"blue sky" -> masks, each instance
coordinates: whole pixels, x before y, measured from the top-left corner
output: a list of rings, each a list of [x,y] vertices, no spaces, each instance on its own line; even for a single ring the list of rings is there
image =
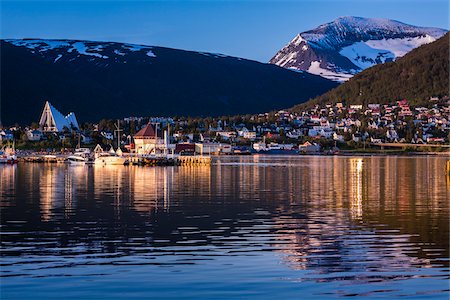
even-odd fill
[[[273,1],[269,0],[225,1],[216,0],[196,1],[128,1],[110,0],[90,1],[86,0],[74,1],[23,1],[1,0],[1,38],[59,38],[125,42],[220,53],[266,62],[284,45],[298,33],[328,22],[340,16],[357,16],[395,19],[413,25],[449,28],[449,9],[447,0],[309,0]]]

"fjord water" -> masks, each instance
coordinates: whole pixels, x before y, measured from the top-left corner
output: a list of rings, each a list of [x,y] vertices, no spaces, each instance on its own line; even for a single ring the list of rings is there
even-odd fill
[[[449,210],[450,180],[444,172],[445,157],[325,157],[303,156],[253,156],[249,157],[219,157],[212,166],[175,167],[95,166],[73,166],[57,164],[21,164],[14,166],[0,166],[1,240],[1,299],[97,299],[142,298],[225,299],[233,298],[258,299],[318,299],[348,296],[365,296],[369,298],[449,298]]]

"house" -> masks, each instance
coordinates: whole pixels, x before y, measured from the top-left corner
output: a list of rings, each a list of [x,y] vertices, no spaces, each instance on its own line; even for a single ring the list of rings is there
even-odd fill
[[[360,133],[356,133],[352,134],[352,140],[355,142],[360,142],[362,140],[361,135]]]
[[[243,137],[245,139],[252,140],[256,139],[256,132],[254,131],[250,131],[245,127],[242,128],[242,129],[238,131],[238,136]]]
[[[383,143],[383,140],[378,138],[373,138],[371,137],[370,139],[371,143],[376,143],[374,144]]]
[[[335,132],[333,134],[333,140],[341,142],[344,142],[344,138],[343,135],[340,135]]]
[[[256,132],[254,131],[246,131],[248,132],[244,132],[243,137],[245,139],[251,140],[255,140],[256,138]]]
[[[310,121],[316,123],[320,123],[321,119],[320,117],[316,115],[312,115],[310,118]]]
[[[85,134],[81,134],[81,142],[84,144],[88,144],[92,143],[92,139],[89,135]]]
[[[356,111],[361,110],[362,110],[363,106],[364,105],[350,105],[350,110]]]
[[[217,143],[195,143],[195,151],[197,154],[206,155],[216,154],[225,153],[231,153],[231,145],[227,144]]]
[[[26,130],[27,139],[30,141],[39,141],[41,140],[43,135],[41,131],[39,130],[28,130],[27,132]]]
[[[71,130],[79,130],[79,126],[75,115],[72,111],[68,115],[64,116],[54,107],[50,103],[49,101],[46,101],[39,123],[40,128],[44,132],[60,132],[66,129]]]
[[[387,130],[386,134],[386,138],[389,140],[394,140],[398,139],[398,134],[395,129],[390,129],[388,130]]]
[[[307,141],[307,142],[298,146],[300,154],[301,153],[315,153],[320,152],[321,147],[320,146],[320,145],[315,143],[311,143]]]
[[[175,147],[175,152],[176,154],[185,155],[194,155],[195,153],[196,147],[194,143],[177,143]]]
[[[99,134],[101,134],[101,136],[108,140],[113,140],[114,138],[114,136],[112,132],[104,131],[103,131]]]
[[[164,141],[161,131],[158,132],[157,127],[154,127],[149,123],[134,135],[135,152],[138,154],[147,154],[156,153],[158,149],[164,148]]]
[[[97,144],[93,151],[93,153],[98,154],[103,153],[104,151],[104,149],[98,144]]]
[[[303,132],[301,130],[297,129],[290,131],[286,133],[286,136],[289,138],[295,139],[299,139],[302,135],[303,137]]]
[[[236,132],[232,131],[220,131],[222,132],[217,132],[217,135],[222,139],[226,141],[229,140],[234,139],[236,136]]]
[[[13,140],[14,136],[12,131],[10,130],[1,130],[0,133],[0,141],[4,141]]]

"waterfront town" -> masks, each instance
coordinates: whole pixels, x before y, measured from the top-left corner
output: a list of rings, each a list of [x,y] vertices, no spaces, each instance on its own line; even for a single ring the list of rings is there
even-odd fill
[[[336,154],[342,151],[373,151],[383,149],[395,149],[405,151],[446,151],[449,144],[450,112],[449,97],[439,98],[431,97],[426,106],[411,106],[407,100],[395,101],[390,104],[346,105],[339,103],[322,106],[317,105],[299,112],[284,110],[262,114],[228,117],[207,118],[167,117],[128,117],[121,120],[102,120],[97,124],[89,123],[79,124],[73,111],[65,116],[49,102],[45,102],[40,121],[25,127],[13,126],[0,129],[0,139],[4,149],[13,142],[18,153],[30,153],[30,151],[50,154],[73,151],[77,149],[87,149],[121,156],[125,154],[138,156],[159,155],[180,155],[185,156],[219,154],[284,153],[299,153]]]

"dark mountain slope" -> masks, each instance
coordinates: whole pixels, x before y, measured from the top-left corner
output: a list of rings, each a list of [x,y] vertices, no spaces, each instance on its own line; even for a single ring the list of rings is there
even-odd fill
[[[347,104],[359,104],[378,103],[385,104],[396,100],[407,99],[413,104],[426,104],[430,96],[442,96],[449,95],[449,32],[445,36],[430,44],[425,45],[413,50],[409,53],[396,61],[374,66],[356,75],[347,82],[332,90],[306,103],[295,106],[293,110],[299,110],[317,104],[321,104],[343,102]]]
[[[336,86],[335,83],[313,75],[294,72],[272,65],[216,54],[194,52],[165,48],[112,43],[63,40],[1,40],[1,119],[4,125],[16,123],[26,124],[38,120],[45,101],[48,100],[62,112],[74,111],[80,121],[94,121],[104,118],[117,118],[129,116],[168,115],[217,115],[257,113],[290,106],[320,94]]]

